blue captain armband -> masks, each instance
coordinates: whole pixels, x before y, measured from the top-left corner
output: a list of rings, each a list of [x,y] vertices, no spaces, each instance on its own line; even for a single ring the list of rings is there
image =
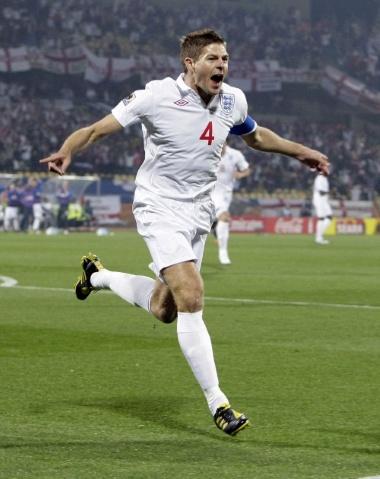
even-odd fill
[[[241,136],[250,133],[256,129],[257,125],[254,119],[248,115],[243,123],[233,126],[230,130],[230,134],[232,134]]]

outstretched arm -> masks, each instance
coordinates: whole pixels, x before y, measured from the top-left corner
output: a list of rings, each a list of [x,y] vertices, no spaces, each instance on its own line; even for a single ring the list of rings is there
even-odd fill
[[[325,175],[328,175],[329,171],[329,164],[327,156],[318,151],[305,146],[299,143],[284,139],[268,128],[257,126],[257,128],[252,132],[243,136],[242,137],[249,147],[262,151],[278,153],[292,157],[303,163],[310,168],[319,171]]]
[[[110,134],[120,130],[122,127],[112,114],[109,114],[99,121],[94,123],[91,125],[74,131],[69,137],[67,137],[60,149],[56,152],[41,160],[40,163],[47,163],[49,171],[51,171],[60,175],[64,175],[72,160],[72,156],[77,152],[85,149],[93,143]]]

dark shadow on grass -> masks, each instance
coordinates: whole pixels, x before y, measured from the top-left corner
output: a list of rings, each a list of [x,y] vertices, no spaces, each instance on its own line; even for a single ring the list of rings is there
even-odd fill
[[[210,417],[210,430],[206,430],[207,426],[203,427],[187,423],[181,419],[181,410],[192,408],[192,401],[182,397],[166,396],[142,397],[121,397],[90,400],[86,399],[71,403],[83,407],[96,408],[127,416],[138,418],[143,422],[150,422],[174,431],[198,435],[222,442],[228,441],[248,443],[254,446],[260,447],[264,446],[279,449],[335,450],[346,453],[356,453],[372,455],[380,455],[380,449],[377,445],[373,447],[369,446],[357,447],[353,446],[299,443],[295,442],[276,442],[259,440],[260,432],[256,432],[254,426],[236,437],[232,438],[212,427],[212,421]],[[192,418],[193,422],[201,421],[204,425],[203,417],[196,410]],[[351,435],[361,435],[359,431],[351,431]]]
[[[145,398],[138,397],[130,398],[123,397],[86,399],[46,404],[46,410],[73,406],[104,411],[132,418],[135,428],[128,428],[126,423],[125,433],[120,439],[92,436],[92,432],[86,440],[60,439],[44,440],[43,437],[37,438],[30,438],[17,435],[13,437],[0,437],[0,450],[22,450],[33,449],[33,454],[40,455],[53,454],[61,457],[65,454],[82,459],[101,456],[133,462],[156,462],[158,456],[163,460],[170,457],[170,462],[195,462],[218,467],[221,461],[230,464],[230,459],[221,455],[221,446],[233,448],[233,455],[235,463],[245,463],[250,460],[252,452],[244,448],[239,448],[239,438],[232,438],[224,434],[214,426],[210,417],[210,426],[207,425],[206,416],[197,410],[190,417],[193,424],[189,422],[189,414],[186,414],[186,420],[181,420],[181,411],[187,410],[192,407],[192,401],[181,397],[164,396]],[[153,438],[151,432],[149,438],[144,439],[144,431],[149,431],[149,424],[160,426],[151,428],[157,433],[157,439]],[[265,456],[257,459],[256,464],[267,463]],[[140,421],[144,428],[140,429],[136,424]],[[41,405],[34,408],[42,409]],[[101,420],[103,425],[104,414]],[[248,437],[246,432],[243,437]]]
[[[47,413],[51,410],[57,410],[73,406],[98,410],[107,411],[114,414],[118,414],[127,418],[138,419],[145,426],[151,423],[170,430],[176,433],[183,432],[192,435],[198,435],[219,441],[229,441],[238,442],[241,437],[247,438],[247,433],[245,432],[236,437],[231,437],[218,430],[213,421],[213,418],[208,414],[206,405],[204,412],[200,412],[195,408],[191,399],[166,395],[167,396],[131,397],[83,398],[83,399],[72,401],[32,403],[29,407],[29,412],[34,415],[39,415]],[[185,419],[181,414],[183,410],[190,411],[195,410],[191,415],[191,424],[188,412]]]
[[[101,409],[126,416],[130,416],[134,418],[138,418],[143,422],[151,422],[175,431],[180,431],[192,434],[197,434],[211,438],[215,440],[225,440],[224,436],[220,437],[219,432],[215,427],[215,432],[209,432],[203,428],[188,424],[180,420],[181,410],[191,408],[192,401],[186,401],[183,397],[163,396],[154,397],[150,396],[149,398],[143,397],[137,397],[133,398],[127,397],[122,397],[98,399],[94,399],[90,400],[86,399],[70,403],[77,406]],[[198,422],[196,412],[193,417],[194,423]],[[213,421],[210,417],[210,425]]]

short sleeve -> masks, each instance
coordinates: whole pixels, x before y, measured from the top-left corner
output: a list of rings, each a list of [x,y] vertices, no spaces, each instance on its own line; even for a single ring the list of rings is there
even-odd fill
[[[247,102],[246,97],[243,91],[239,89],[236,89],[236,107],[234,117],[234,126],[239,125],[243,123],[247,117],[248,113],[248,106]]]
[[[246,98],[244,92],[237,88],[236,101],[236,109],[234,117],[234,126],[230,129],[230,133],[236,135],[240,136],[251,133],[256,129],[257,125],[256,121],[250,116],[248,114],[248,106]]]
[[[152,93],[148,88],[144,90],[138,90],[134,92],[128,97],[120,101],[112,110],[113,115],[120,124],[124,127],[128,126],[138,121],[151,114],[153,108]]]

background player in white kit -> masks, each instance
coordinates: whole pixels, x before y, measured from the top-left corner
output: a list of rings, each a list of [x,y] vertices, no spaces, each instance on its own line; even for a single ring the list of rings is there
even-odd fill
[[[69,136],[58,151],[40,162],[47,163],[50,171],[63,175],[71,163],[73,154],[96,141],[137,121],[141,121],[144,137],[145,159],[136,177],[136,190],[133,208],[139,233],[143,236],[153,260],[152,268],[158,279],[110,271],[104,268],[96,256],[90,254],[82,258],[83,273],[76,286],[77,299],[86,299],[92,290],[109,288],[125,300],[146,310],[163,322],[173,322],[177,317],[177,336],[182,351],[203,391],[216,425],[227,434],[234,435],[248,425],[248,417],[233,410],[226,396],[220,388],[210,338],[203,320],[203,281],[199,271],[201,265],[205,241],[215,214],[211,193],[216,180],[216,174],[223,144],[230,132],[241,135],[249,146],[266,151],[272,151],[288,155],[327,174],[328,170],[328,158],[319,152],[282,138],[266,128],[259,127],[247,113],[247,105],[244,92],[222,82],[228,71],[228,56],[224,39],[212,30],[206,29],[186,35],[181,42],[181,56],[184,72],[175,80],[168,78],[148,83],[145,89],[137,91],[119,103],[110,114],[94,124],[76,131]]]
[[[332,211],[331,207],[329,203],[329,182],[326,176],[321,174],[317,174],[315,178],[313,186],[313,204],[315,209],[315,213],[317,217],[316,229],[315,238],[315,242],[319,244],[327,244],[330,242],[324,238],[324,234],[326,230],[330,224],[332,220]]]
[[[235,181],[248,176],[251,172],[249,165],[244,156],[240,151],[229,146],[225,142],[221,154],[221,159],[217,173],[217,181],[212,196],[215,206],[217,223],[215,229],[219,249],[218,254],[220,263],[226,265],[231,263],[228,252],[229,228],[230,219],[229,208],[231,203]]]

